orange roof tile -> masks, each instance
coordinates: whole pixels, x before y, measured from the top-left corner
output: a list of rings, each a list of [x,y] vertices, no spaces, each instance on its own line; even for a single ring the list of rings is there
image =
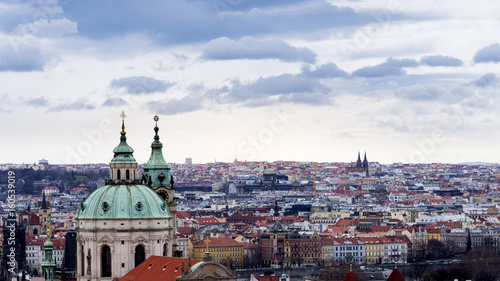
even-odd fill
[[[352,271],[350,271],[345,278],[344,281],[358,281],[357,277],[355,275]]]
[[[184,262],[184,267],[187,271],[189,260],[184,258],[167,257],[159,256],[152,256],[121,278],[120,277],[120,281],[133,281],[137,280],[146,281],[155,281],[159,280],[166,281],[175,281],[177,277],[182,275],[182,262]],[[192,266],[202,261],[200,260],[191,260],[191,264]]]
[[[398,269],[396,268],[395,268],[387,280],[388,281],[405,281],[404,277],[402,275]]]

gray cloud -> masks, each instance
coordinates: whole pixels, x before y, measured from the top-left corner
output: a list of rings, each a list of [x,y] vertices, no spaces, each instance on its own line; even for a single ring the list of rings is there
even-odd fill
[[[112,107],[122,106],[127,105],[127,103],[124,99],[120,98],[107,98],[105,102],[104,101],[103,106]]]
[[[327,64],[320,65],[315,68],[316,69],[311,70],[311,66],[309,65],[305,65],[301,68],[302,74],[303,76],[315,78],[328,78],[343,77],[347,77],[348,73],[344,71],[339,68],[338,67],[335,63],[325,63]]]
[[[491,85],[496,83],[498,81],[496,75],[492,73],[487,73],[480,77],[479,79],[472,82],[473,84],[474,85],[478,87],[487,87]]]
[[[432,56],[427,56],[421,59],[421,63],[432,67],[437,66],[445,66],[454,67],[463,65],[463,61],[457,58],[455,58],[450,56],[434,55],[430,55]]]
[[[93,110],[95,107],[93,105],[89,104],[85,101],[79,100],[81,101],[75,101],[75,102],[59,104],[59,105],[48,108],[48,112],[57,112],[70,110],[74,111],[87,110]]]
[[[496,43],[491,45],[490,45],[481,49],[477,51],[473,58],[475,63],[488,62],[500,62],[500,44]]]
[[[147,103],[148,108],[153,112],[159,114],[168,115],[172,115],[190,112],[202,109],[202,99],[196,95],[188,96],[178,99],[172,99],[165,101],[159,101],[151,102]]]
[[[331,97],[327,94],[323,93],[292,93],[288,95],[283,95],[279,97],[278,101],[281,103],[286,102],[286,103],[305,104],[316,106],[319,105],[331,105],[332,103]]]
[[[130,94],[149,94],[157,92],[164,92],[175,84],[174,82],[167,82],[162,80],[158,80],[151,77],[141,76],[131,76],[112,80],[110,84],[110,88],[123,88]]]
[[[212,98],[216,95],[216,100],[232,103],[242,103],[247,106],[254,106],[267,105],[278,101],[283,102],[290,102],[302,104],[312,104],[316,105],[325,104],[332,104],[328,96],[331,92],[330,88],[324,85],[321,80],[347,76],[346,72],[339,69],[335,63],[329,63],[315,67],[313,70],[310,66],[303,66],[301,72],[297,74],[282,74],[277,76],[263,77],[249,83],[242,83],[238,80],[233,80],[230,87],[225,87],[209,93]]]
[[[44,97],[40,97],[36,98],[30,99],[24,102],[24,104],[28,106],[39,107],[44,107],[48,106],[48,100]]]
[[[415,67],[419,65],[417,61],[413,59],[397,59],[389,58],[384,62],[374,66],[369,66],[361,68],[353,72],[352,75],[355,76],[368,78],[372,78],[390,76],[399,76],[406,75],[406,71],[402,68],[407,67]]]
[[[417,84],[411,86],[399,88],[400,89],[395,90],[395,94],[400,97],[411,100],[419,100],[423,101],[434,100],[438,99],[443,96],[447,93],[445,89],[441,87],[436,85],[431,85]]]
[[[234,41],[226,37],[220,37],[209,42],[205,47],[201,56],[203,59],[223,60],[238,59],[278,59],[283,61],[294,62],[299,61],[309,63],[314,63],[316,55],[309,48],[297,48],[277,39],[267,40],[260,40],[249,37],[243,37],[238,41]]]
[[[258,1],[157,1],[137,2],[127,1],[125,6],[113,2],[103,5],[101,1],[93,0],[86,1],[68,1],[62,5],[66,16],[73,21],[78,23],[79,34],[85,37],[97,39],[125,36],[131,32],[146,34],[152,34],[156,41],[162,44],[183,44],[195,42],[206,42],[221,37],[240,38],[244,36],[255,36],[275,34],[304,35],[326,38],[330,36],[332,28],[351,26],[360,26],[373,22],[374,18],[373,14],[386,13],[387,8],[375,9],[369,12],[356,12],[353,8],[334,5],[325,0],[297,1]],[[400,16],[392,15],[391,21],[401,20]],[[113,13],[112,19],[108,16]]]

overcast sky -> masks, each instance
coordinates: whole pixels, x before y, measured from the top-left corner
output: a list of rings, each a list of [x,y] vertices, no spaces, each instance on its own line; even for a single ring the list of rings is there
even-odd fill
[[[125,110],[128,142],[135,150],[134,157],[141,163],[148,160],[154,133],[153,115],[158,114],[161,140],[164,145],[164,156],[168,162],[184,162],[185,157],[192,157],[194,163],[241,160],[355,161],[358,151],[367,152],[368,160],[384,163],[403,162],[442,162],[453,163],[474,161],[497,162],[500,157],[499,81],[500,77],[500,4],[496,1],[433,1],[219,0],[97,1],[51,0],[25,1],[5,0],[0,2],[0,163],[32,163],[44,158],[51,163],[109,163],[113,148],[119,143],[120,113]]]

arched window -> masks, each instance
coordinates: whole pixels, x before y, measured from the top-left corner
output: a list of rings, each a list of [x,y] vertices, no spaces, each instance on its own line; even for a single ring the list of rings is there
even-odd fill
[[[85,271],[84,267],[85,263],[85,254],[83,245],[82,244],[80,248],[81,252],[81,262],[80,260],[81,275],[83,276],[85,275]]]
[[[142,263],[145,259],[145,253],[144,246],[140,245],[137,245],[135,249],[135,267],[136,267]]]
[[[165,243],[163,249],[163,256],[167,256],[168,252],[167,254],[167,243]]]
[[[101,260],[101,272],[102,272],[101,276],[104,277],[110,277],[112,276],[111,269],[111,256],[110,247],[106,245],[102,247]]]
[[[130,178],[130,173],[128,168],[126,171],[126,179],[129,180]]]
[[[117,179],[120,180],[121,178],[121,174],[120,170],[117,170]]]
[[[38,229],[36,228],[34,228],[33,233],[33,235],[38,235]]]

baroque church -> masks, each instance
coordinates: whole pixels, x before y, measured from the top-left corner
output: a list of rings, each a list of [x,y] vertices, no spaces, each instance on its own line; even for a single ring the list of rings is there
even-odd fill
[[[162,152],[162,144],[159,139],[157,122],[159,118],[155,115],[154,140],[151,146],[151,155],[144,167],[144,174],[140,177],[137,170],[138,165],[133,155],[134,150],[127,143],[124,120],[126,116],[122,113],[122,127],[119,145],[113,150],[114,156],[110,163],[110,178],[105,185],[97,189],[81,204],[77,219],[77,265],[76,276],[77,280],[112,280],[122,277],[151,256],[159,256],[172,257],[179,254],[176,248],[176,230],[175,219],[177,199],[174,195],[173,180],[170,170],[170,166],[165,162]]]

